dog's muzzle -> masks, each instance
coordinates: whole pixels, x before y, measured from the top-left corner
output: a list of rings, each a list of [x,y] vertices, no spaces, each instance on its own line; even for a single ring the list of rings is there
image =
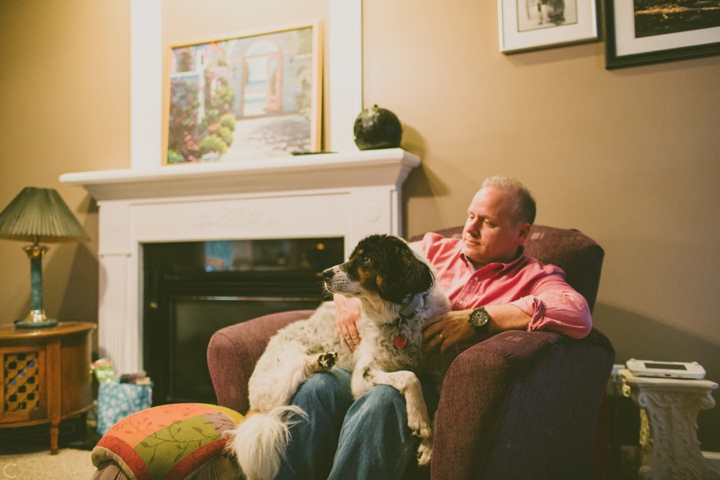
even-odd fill
[[[332,281],[333,278],[335,274],[334,266],[330,268],[326,269],[322,272],[323,281],[324,280],[326,284],[327,284]]]
[[[324,281],[326,289],[332,293],[337,293],[346,292],[349,286],[349,282],[346,273],[337,266],[326,269],[322,273],[323,281]]]

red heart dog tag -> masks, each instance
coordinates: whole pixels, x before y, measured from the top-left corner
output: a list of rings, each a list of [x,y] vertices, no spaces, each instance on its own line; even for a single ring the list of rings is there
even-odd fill
[[[407,337],[402,337],[396,336],[393,341],[396,348],[401,349],[402,349],[406,346],[407,342]]]

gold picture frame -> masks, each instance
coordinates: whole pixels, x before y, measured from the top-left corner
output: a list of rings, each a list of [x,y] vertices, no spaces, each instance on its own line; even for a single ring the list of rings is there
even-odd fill
[[[165,58],[166,74],[164,78],[163,101],[163,165],[208,162],[250,160],[321,151],[322,102],[323,22],[319,20],[313,23],[168,46]]]

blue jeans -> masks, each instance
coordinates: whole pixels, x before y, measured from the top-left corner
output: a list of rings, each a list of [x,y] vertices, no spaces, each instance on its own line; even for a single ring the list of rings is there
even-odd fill
[[[400,480],[408,467],[416,465],[416,453],[421,439],[412,435],[408,427],[405,400],[393,387],[382,385],[376,386],[362,396],[357,401],[353,401],[350,385],[351,373],[337,367],[329,371],[315,374],[300,387],[293,398],[292,404],[300,407],[309,415],[307,420],[298,419],[291,429],[291,438],[277,479],[345,479]],[[431,417],[437,407],[439,396],[430,382],[422,381],[423,392]]]

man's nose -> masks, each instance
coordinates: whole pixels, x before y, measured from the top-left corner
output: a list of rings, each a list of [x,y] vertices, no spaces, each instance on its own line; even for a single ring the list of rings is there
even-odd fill
[[[480,223],[476,220],[468,220],[467,224],[466,225],[465,230],[473,236],[478,236],[480,231],[479,224]]]

